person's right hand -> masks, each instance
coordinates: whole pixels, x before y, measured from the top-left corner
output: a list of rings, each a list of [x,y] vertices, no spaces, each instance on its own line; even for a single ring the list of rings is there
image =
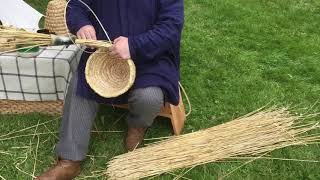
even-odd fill
[[[84,26],[78,30],[77,35],[78,38],[81,39],[90,39],[94,40],[98,39],[96,37],[96,32],[93,26],[91,25],[86,25]]]

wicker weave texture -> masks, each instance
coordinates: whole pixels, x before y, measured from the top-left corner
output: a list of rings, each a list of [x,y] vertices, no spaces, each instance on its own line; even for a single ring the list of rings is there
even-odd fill
[[[54,115],[58,115],[62,114],[63,102],[64,101],[47,101],[43,102],[33,101],[23,101],[5,100],[0,100],[0,114],[24,114],[36,112],[45,114]]]
[[[114,56],[110,55],[108,50],[105,48],[101,48],[90,56],[87,62],[85,72],[86,80],[92,89],[98,94],[103,97],[107,98],[116,97],[128,91],[133,84],[135,80],[136,74],[136,69],[134,64],[132,60],[124,60]]]
[[[65,0],[53,0],[49,2],[47,8],[45,22],[45,29],[48,29],[49,31],[54,33],[58,35],[65,35],[69,33],[69,32],[66,26],[66,21],[64,17],[64,14],[67,3]]]

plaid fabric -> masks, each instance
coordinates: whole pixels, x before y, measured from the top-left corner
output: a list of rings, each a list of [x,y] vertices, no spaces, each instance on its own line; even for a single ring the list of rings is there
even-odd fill
[[[0,99],[34,101],[42,101],[63,100],[65,96],[67,88],[73,72],[75,72],[82,52],[75,45],[67,47],[63,46],[47,47],[41,49],[41,53],[37,56],[32,58],[26,58],[18,57],[16,53],[0,54]]]

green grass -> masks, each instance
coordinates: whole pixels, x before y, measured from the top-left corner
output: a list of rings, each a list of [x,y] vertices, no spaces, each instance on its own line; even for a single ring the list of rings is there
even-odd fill
[[[320,2],[315,0],[185,0],[186,20],[183,36],[181,70],[182,83],[185,87],[193,105],[193,114],[188,117],[185,128],[185,132],[190,132],[220,124],[233,118],[247,113],[271,102],[278,105],[297,105],[301,107],[309,108],[319,99],[320,91]],[[55,118],[47,116],[34,114],[24,116],[6,115],[0,117],[0,163],[4,166],[0,166],[0,175],[7,179],[26,179],[30,177],[17,170],[15,164],[26,159],[19,167],[26,172],[32,173],[38,141],[37,136],[24,137],[7,140],[2,140],[1,135]],[[320,179],[320,167],[318,163],[270,160],[258,160],[244,166],[226,178],[231,179]],[[93,133],[89,154],[97,157],[85,160],[82,176],[88,176],[93,171],[105,169],[106,162],[113,156],[124,152],[122,141],[123,133]],[[241,162],[214,163],[197,167],[184,176],[191,179],[217,179],[245,163]],[[39,143],[36,165],[36,174],[40,173],[51,165],[54,161],[54,146],[57,140],[52,134],[39,135]],[[319,144],[300,147],[292,147],[272,152],[273,157],[315,160],[320,161]],[[125,130],[125,125],[123,121],[113,124],[125,111],[102,107],[96,122],[98,129],[102,131],[113,130]],[[171,134],[169,122],[159,118],[146,138],[165,136]],[[41,126],[9,136],[28,134],[39,132],[58,131],[59,121],[55,120],[45,126]],[[42,11],[45,9],[45,1],[28,0],[33,6]],[[173,179],[173,175],[164,175],[154,179]],[[320,111],[319,105],[315,105],[313,111]],[[11,155],[2,154],[3,151],[11,153]]]

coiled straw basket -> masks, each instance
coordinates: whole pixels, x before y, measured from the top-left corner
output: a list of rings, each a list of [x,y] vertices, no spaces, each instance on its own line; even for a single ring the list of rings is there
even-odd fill
[[[108,49],[104,48],[100,48],[94,53],[90,56],[87,62],[85,70],[85,76],[87,82],[94,91],[98,94],[103,97],[108,98],[116,97],[123,94],[128,91],[133,84],[135,80],[136,74],[136,69],[134,64],[131,59],[126,60],[110,55]]]
[[[45,22],[45,29],[48,29],[49,31],[58,35],[65,35],[69,33],[69,31],[67,27],[66,26],[66,21],[64,15],[65,9],[67,4],[66,0],[50,0],[47,7]]]

